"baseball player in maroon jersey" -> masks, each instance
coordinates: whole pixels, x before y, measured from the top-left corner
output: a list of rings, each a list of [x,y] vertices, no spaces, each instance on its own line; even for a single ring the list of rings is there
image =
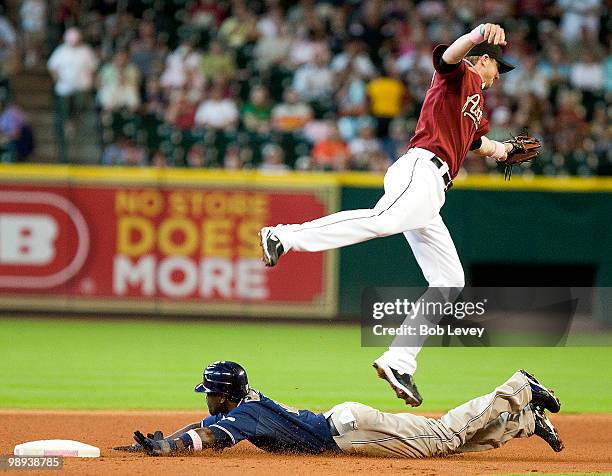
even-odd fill
[[[409,150],[390,167],[384,177],[384,194],[372,209],[343,211],[301,224],[280,225],[262,228],[260,235],[264,264],[274,266],[282,255],[292,250],[314,252],[333,249],[380,237],[403,233],[409,244],[430,288],[464,288],[464,272],[452,239],[439,213],[445,201],[445,194],[450,188],[469,150],[473,151],[478,155],[504,161],[513,146],[486,137],[489,128],[487,119],[483,117],[484,102],[483,91],[491,86],[504,73],[515,68],[503,59],[500,45],[506,45],[505,32],[499,25],[486,23],[480,25],[451,44],[437,46],[432,53],[435,71],[430,88],[427,93]],[[423,402],[413,379],[416,368],[416,358],[421,346],[399,347],[392,345],[374,364],[379,376],[387,380],[398,396],[411,406],[418,406]]]

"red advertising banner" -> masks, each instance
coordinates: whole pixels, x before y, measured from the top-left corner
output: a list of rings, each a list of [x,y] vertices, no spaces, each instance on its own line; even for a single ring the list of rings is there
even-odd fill
[[[262,264],[257,232],[264,225],[307,221],[337,209],[337,188],[334,183],[323,179],[314,182],[288,177],[263,178],[252,174],[232,175],[194,172],[184,181],[184,172],[167,171],[155,178],[151,172],[126,171],[122,174],[101,169],[69,168],[69,177],[43,177],[35,167],[28,167],[24,173],[0,178],[0,303],[4,307],[26,309],[147,312],[212,315],[297,316],[327,317],[336,313],[336,253],[289,253],[279,267],[267,268]]]

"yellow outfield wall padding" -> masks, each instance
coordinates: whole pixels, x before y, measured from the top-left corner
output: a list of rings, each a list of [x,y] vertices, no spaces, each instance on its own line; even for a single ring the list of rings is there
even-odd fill
[[[315,185],[338,185],[352,187],[376,188],[383,186],[383,175],[361,172],[334,173],[330,172],[290,172],[270,174],[251,170],[234,171],[214,170],[199,170],[180,168],[159,169],[148,167],[137,168],[39,164],[0,164],[0,181],[10,182],[39,181],[49,182],[70,181],[85,183],[166,183],[176,185],[196,185],[202,183],[244,184],[277,187],[311,187]],[[501,175],[474,175],[454,180],[454,189],[487,189],[491,190],[575,192],[612,192],[612,177],[524,177],[516,176],[506,182]]]

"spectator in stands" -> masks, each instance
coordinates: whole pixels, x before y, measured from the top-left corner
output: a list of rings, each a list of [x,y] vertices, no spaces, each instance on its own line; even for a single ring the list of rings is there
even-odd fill
[[[224,20],[219,30],[219,35],[229,47],[238,50],[248,44],[256,41],[258,35],[257,28],[257,17],[248,9],[243,0],[235,0],[232,5],[232,15]]]
[[[272,126],[275,131],[286,133],[298,133],[313,117],[313,112],[311,107],[306,102],[301,101],[296,91],[292,88],[287,88],[284,93],[284,101],[276,105],[272,110]]]
[[[333,96],[334,88],[334,76],[333,72],[329,66],[329,52],[320,52],[315,57],[314,62],[305,64],[297,69],[294,76],[293,87],[302,99],[312,103],[315,110],[319,110],[319,117],[329,110]]]
[[[558,99],[557,112],[555,117],[549,117],[547,126],[551,134],[551,150],[556,150],[558,152],[570,152],[580,148],[584,138],[588,133],[588,125],[586,121],[586,112],[584,107],[581,102],[581,93],[571,90],[565,90],[560,92]]]
[[[267,89],[260,85],[251,89],[249,101],[246,102],[242,109],[242,123],[247,131],[261,135],[268,135],[271,129],[271,113],[272,109],[270,105]]]
[[[420,62],[411,60],[419,49],[419,45],[430,43],[427,37],[426,25],[422,16],[413,11],[406,11],[398,13],[398,18],[404,19],[394,24],[393,48],[397,53],[398,67],[402,70],[401,65],[405,64],[409,62],[417,65]],[[413,10],[413,6],[408,8]],[[405,20],[410,17],[410,21]]]
[[[98,76],[98,101],[104,111],[110,112],[122,109],[126,109],[133,112],[140,106],[140,95],[139,91],[140,77],[139,71],[135,65],[129,62],[129,53],[125,50],[120,50],[115,55],[112,62],[106,64],[102,67]]]
[[[123,135],[116,140],[108,143],[102,153],[102,165],[120,165],[123,161],[122,150],[121,148],[123,143],[126,139]]]
[[[338,5],[333,7],[327,18],[328,25],[327,44],[332,52],[337,53],[341,51],[345,42],[351,37],[348,30],[348,18],[352,10],[341,5]]]
[[[517,125],[519,129],[531,129],[541,125],[546,113],[545,109],[543,108],[541,99],[533,93],[526,91],[517,97],[518,101],[518,107],[514,115],[513,122]],[[491,128],[496,129],[500,123],[508,125],[510,117],[505,117],[505,111],[503,107],[497,107],[490,117]],[[505,135],[514,133],[506,127]]]
[[[597,168],[598,174],[603,175],[603,174],[612,175],[612,149],[610,145],[612,142],[612,125],[610,125],[609,116],[607,109],[609,106],[602,104],[597,107],[594,112],[594,116],[590,126],[589,134],[593,144],[593,149],[598,158],[598,166]]]
[[[10,92],[10,76],[14,73],[17,68],[17,57],[16,53],[17,41],[17,35],[11,23],[6,17],[2,15],[3,10],[0,5],[0,91],[8,93]]]
[[[140,77],[144,80],[152,76],[157,63],[161,61],[164,57],[160,57],[160,52],[157,47],[155,36],[155,27],[153,23],[149,21],[143,20],[140,24],[138,30],[138,38],[131,43],[130,48],[131,55],[130,60],[138,69],[140,73]]]
[[[562,11],[561,23],[560,25],[563,38],[567,43],[571,44],[580,41],[585,33],[589,39],[596,38],[599,32],[600,20],[602,5],[602,0],[557,0],[557,4]]]
[[[180,130],[187,131],[195,127],[196,123],[196,113],[198,109],[198,103],[199,95],[193,95],[181,89],[177,89],[171,92],[169,101],[165,117],[167,123]]]
[[[223,43],[219,40],[216,39],[211,41],[207,52],[202,55],[202,62],[201,64],[202,72],[207,79],[211,80],[215,77],[220,75],[228,79],[232,79],[236,71],[236,65],[233,55],[225,49]]]
[[[351,24],[349,28],[351,33],[355,36],[359,36],[369,49],[369,54],[375,64],[380,65],[385,52],[383,51],[386,41],[392,34],[389,28],[385,28],[384,5],[383,0],[367,0],[360,3],[360,10]]]
[[[169,165],[169,161],[166,153],[161,149],[157,149],[153,154],[151,161],[152,166],[160,169],[165,168]]]
[[[17,106],[11,103],[5,98],[0,98],[0,162],[13,162],[27,158],[33,151],[33,142],[32,131],[26,116],[24,112]]]
[[[145,149],[141,146],[137,144],[135,140],[131,138],[128,138],[124,146],[123,151],[123,159],[124,161],[122,165],[129,166],[142,166],[147,165],[147,157]]]
[[[415,49],[399,57],[395,63],[398,70],[401,74],[413,74],[415,71],[426,72],[430,78],[434,71],[433,65],[431,57],[432,46],[429,41],[421,41],[415,45]],[[462,36],[460,34],[456,36]]]
[[[308,64],[315,63],[317,57],[329,55],[326,38],[316,34],[316,32],[308,28],[306,24],[300,23],[297,28],[296,34],[289,53],[289,63],[293,68]]]
[[[557,126],[566,127],[586,127],[585,116],[585,109],[581,102],[581,94],[577,91],[569,89],[562,90],[558,96],[556,116],[557,117],[551,118],[551,126],[553,129]]]
[[[64,32],[75,25],[79,24],[80,17],[79,4],[79,0],[59,0],[56,9],[56,18],[54,22],[59,25],[63,34]]]
[[[146,153],[144,149],[136,144],[136,142],[131,138],[125,135],[121,135],[116,141],[106,146],[102,156],[102,165],[109,165],[132,166],[143,166],[147,164]]]
[[[375,173],[384,174],[387,170],[391,162],[385,153],[381,150],[377,150],[368,155],[367,159],[366,170]]]
[[[44,50],[44,45],[47,21],[46,14],[46,2],[43,0],[23,0],[20,9],[21,27],[24,35],[23,40],[24,40],[25,56],[24,63],[27,68],[31,68],[37,64],[39,60],[39,56]]]
[[[514,119],[519,122],[518,118],[513,117],[513,112],[511,106],[511,102],[506,95],[498,89],[490,93],[487,98],[487,104],[491,109],[488,117],[491,136],[500,137],[506,137],[511,136],[514,132],[512,129],[512,120]],[[523,114],[525,118],[533,114],[539,116],[539,111],[534,108],[532,113],[532,104],[529,102],[534,95],[525,94],[524,103],[522,99],[515,114]],[[540,116],[538,120],[542,119]]]
[[[201,102],[196,112],[195,121],[197,125],[208,127],[218,130],[232,131],[236,129],[239,117],[239,113],[236,103],[233,99],[223,97],[223,84],[215,84],[212,88],[209,98]]]
[[[389,129],[389,135],[383,142],[383,148],[386,153],[389,160],[393,162],[406,153],[409,148],[410,140],[414,132],[413,130],[409,130],[407,122],[402,119],[396,118],[391,123]]]
[[[240,147],[234,144],[230,144],[226,149],[225,154],[223,160],[223,168],[226,170],[238,170],[243,168],[245,164],[244,155],[241,150]]]
[[[462,35],[464,32],[465,25],[452,10],[443,6],[443,12],[440,14],[435,14],[433,21],[428,21],[427,35],[431,42],[435,44],[440,43],[452,43],[452,39]],[[502,13],[501,10],[506,6],[501,6],[500,11],[495,18],[507,18],[512,15],[512,10],[506,14]]]
[[[348,166],[350,157],[350,151],[347,145],[342,139],[337,126],[331,126],[329,135],[325,138],[315,143],[312,152],[312,168],[320,170],[335,170],[339,171],[346,170]]]
[[[572,65],[570,73],[570,84],[575,88],[581,91],[583,95],[583,105],[585,106],[587,114],[587,119],[591,119],[597,102],[603,100],[604,82],[604,66],[601,60],[598,60],[592,50],[588,49],[581,54],[578,60]]]
[[[536,58],[532,56],[528,56],[522,60],[521,69],[520,67],[508,74],[508,78],[504,78],[503,87],[504,92],[510,96],[518,96],[522,95],[526,92],[534,94],[541,100],[547,100],[549,93],[549,87],[548,78],[541,70],[536,67]]]
[[[107,32],[106,30],[105,19],[97,10],[90,10],[87,15],[87,23],[81,26],[81,32],[83,37],[86,38],[88,43],[96,52],[99,58],[100,58],[102,51],[102,44],[104,43]],[[50,29],[49,36],[53,35],[53,29]]]
[[[203,96],[203,92],[207,86],[207,82],[202,70],[201,65],[195,62],[193,63],[188,63],[185,71],[186,75],[186,80],[183,86],[183,90],[192,98],[197,101],[201,100]]]
[[[351,37],[345,44],[343,51],[337,54],[333,59],[330,66],[336,75],[342,75],[350,67],[357,75],[367,80],[375,76],[377,71],[369,56],[365,51],[364,44],[359,37]],[[431,62],[431,54],[429,54],[429,61]]]
[[[284,154],[282,149],[277,144],[268,144],[263,148],[262,153],[263,160],[258,169],[263,172],[284,172],[288,170],[288,166],[284,163]]]
[[[260,36],[276,37],[279,34],[281,26],[285,23],[284,16],[284,11],[277,1],[268,2],[267,8],[259,18],[257,24],[257,31]]]
[[[201,54],[194,48],[194,38],[189,37],[183,40],[177,49],[167,56],[166,65],[161,77],[161,83],[162,87],[169,89],[189,87],[197,88],[203,86],[203,84],[187,84],[191,76],[195,75],[194,70],[200,71],[201,61]],[[197,74],[193,79],[198,82]]]
[[[119,135],[110,139],[107,138],[106,143],[101,155],[101,164],[110,166],[121,165],[123,161],[123,144],[127,141],[127,137],[123,134],[119,134]]]
[[[369,158],[373,153],[383,152],[382,142],[376,137],[376,129],[372,120],[363,124],[360,129],[358,137],[352,139],[348,145],[351,156],[351,169],[364,170],[368,169]]]
[[[265,35],[260,36],[254,48],[253,54],[256,62],[257,69],[264,72],[275,66],[278,67],[284,66],[288,61],[290,51],[294,38],[290,32],[290,28],[287,22],[283,22],[278,28],[278,32],[275,36]]]
[[[315,7],[315,1],[311,0],[300,0],[297,2],[291,2],[294,4],[288,9],[287,16],[291,23],[299,25],[300,24],[304,25],[308,23],[309,19],[316,17],[317,13]]]
[[[366,90],[366,84],[361,75],[352,62],[347,64],[347,66],[343,73],[337,76],[339,88],[336,94],[335,101],[338,109],[337,113],[339,117],[338,122],[338,126],[342,136],[345,140],[349,141],[358,135],[360,127],[368,121],[368,104]]]
[[[197,0],[187,4],[187,24],[202,32],[214,30],[218,29],[226,15],[225,4],[216,0]]]
[[[612,95],[612,37],[607,41],[609,42],[607,50],[607,54],[604,61],[604,90],[607,97],[607,101],[611,103]]]
[[[391,58],[387,58],[385,62],[385,75],[376,78],[370,81],[367,86],[367,92],[370,102],[370,111],[372,115],[377,121],[377,134],[379,138],[384,138],[388,136],[388,129],[391,121],[402,114],[406,106],[407,94],[407,90],[400,78],[399,72]]]
[[[432,74],[424,70],[417,70],[411,71],[404,76],[407,84],[407,96],[411,100],[406,100],[404,106],[404,114],[402,114],[416,119],[418,116],[418,112],[424,101],[428,89],[431,83]]]
[[[547,49],[546,53],[542,56],[538,65],[539,73],[546,78],[551,94],[555,95],[557,90],[568,83],[571,69],[570,66],[564,57],[563,52],[560,45],[552,44]]]
[[[67,161],[67,151],[65,135],[67,128],[74,135],[75,125],[73,121],[74,117],[83,112],[89,106],[91,91],[94,85],[94,78],[98,63],[95,53],[89,46],[81,41],[81,34],[79,29],[73,27],[65,31],[64,42],[55,49],[48,60],[48,68],[54,81],[56,130],[60,159],[63,163]]]
[[[198,168],[209,167],[213,164],[211,160],[207,157],[206,150],[202,144],[196,143],[191,146],[187,154],[187,165],[191,168]]]
[[[166,97],[163,92],[158,78],[154,76],[147,79],[145,85],[145,91],[142,106],[142,111],[144,115],[152,115],[160,118],[163,117],[167,106],[167,102]]]
[[[137,21],[129,12],[122,11],[119,7],[105,19],[105,26],[107,33],[103,36],[99,51],[100,56],[103,61],[107,61],[112,58],[115,52],[121,49],[125,49],[130,42],[133,41],[134,36],[137,31]]]
[[[208,88],[211,90],[218,86],[222,92],[222,97],[232,99],[236,98],[237,87],[235,82],[229,80],[221,75],[215,76],[211,86]],[[239,101],[239,99],[236,100]]]

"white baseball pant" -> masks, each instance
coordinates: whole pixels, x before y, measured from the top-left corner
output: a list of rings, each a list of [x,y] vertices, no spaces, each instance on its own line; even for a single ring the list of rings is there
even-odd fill
[[[430,159],[435,155],[426,149],[412,148],[388,169],[384,178],[384,194],[372,209],[363,209],[344,211],[301,224],[277,225],[273,231],[280,240],[286,253],[290,250],[315,252],[333,249],[399,233],[404,234],[430,287],[462,288],[464,284],[463,269],[450,234],[439,213],[445,201],[444,182],[442,177],[448,170],[446,163],[439,169]],[[416,367],[416,357],[421,347],[392,347],[382,356],[386,364],[402,373],[414,374]]]

